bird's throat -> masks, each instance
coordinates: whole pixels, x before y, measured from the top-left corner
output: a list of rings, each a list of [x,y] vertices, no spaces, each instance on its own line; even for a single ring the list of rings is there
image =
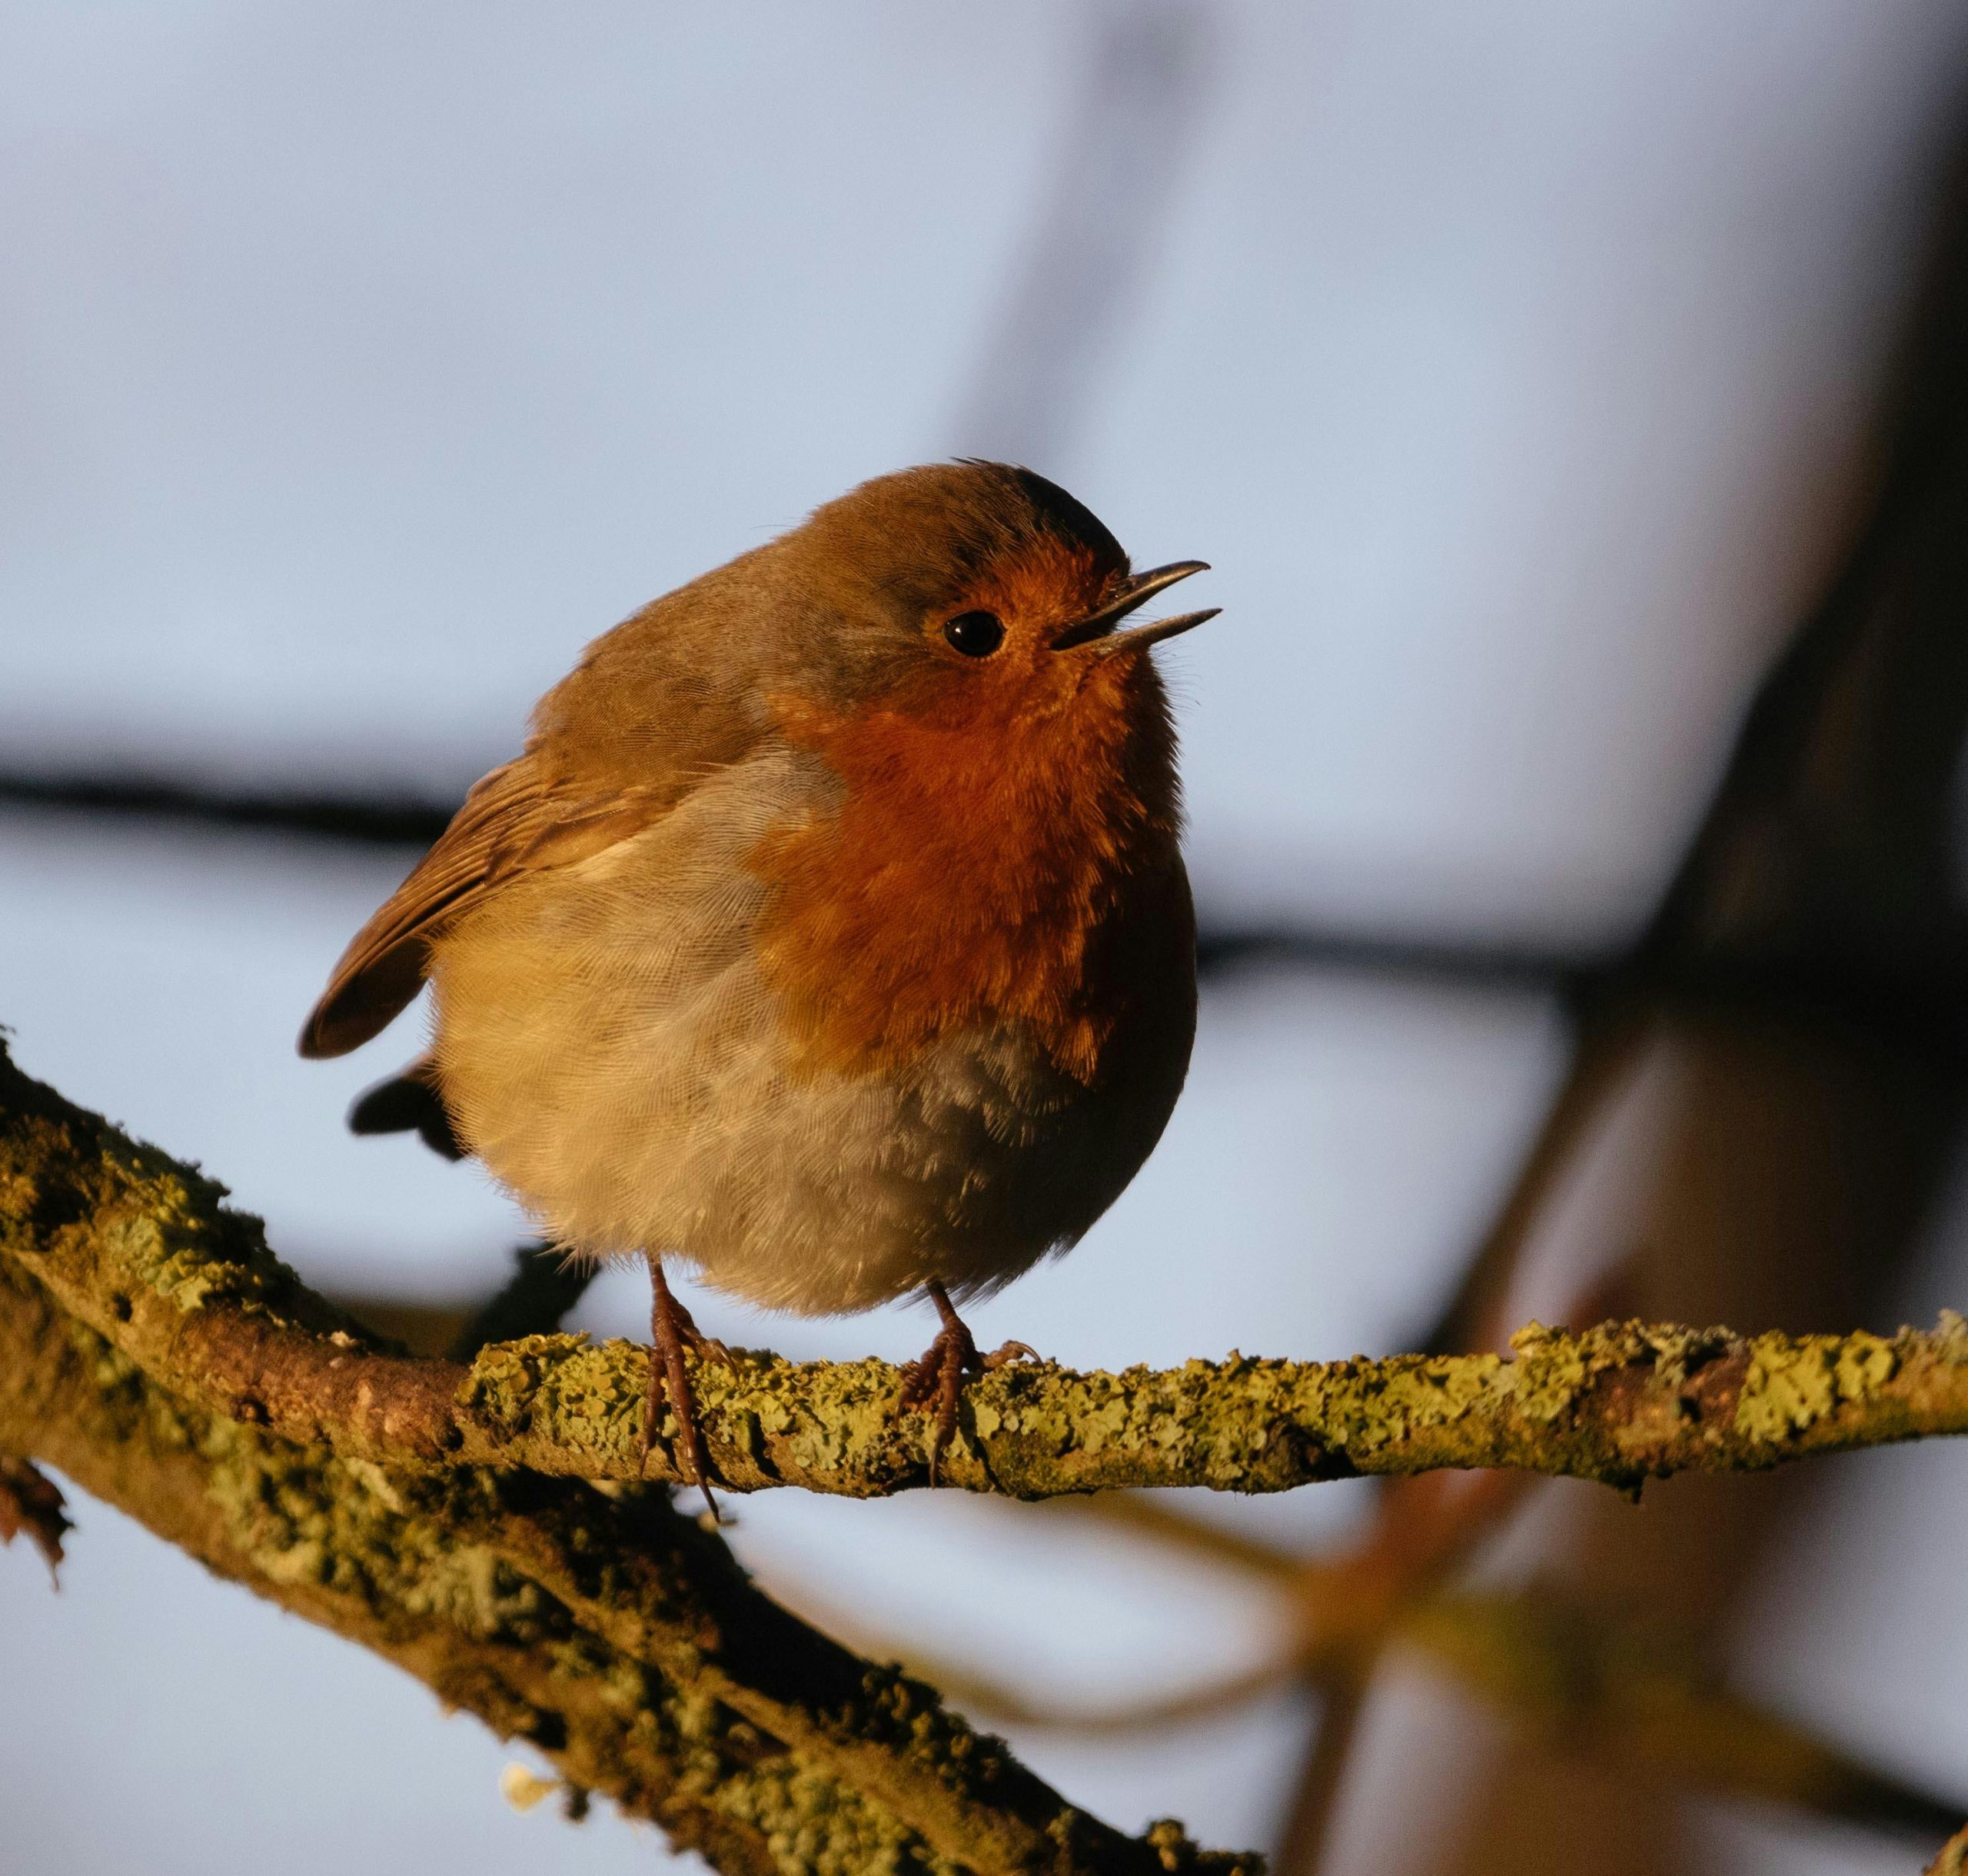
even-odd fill
[[[764,974],[786,1000],[805,1065],[814,1069],[876,1070],[906,1063],[948,1032],[1022,1023],[1060,1070],[1090,1086],[1100,1079],[1112,1037],[1142,990],[1139,952],[1189,917],[1180,862],[1173,731],[1159,684],[1145,658],[1129,658],[1098,673],[1057,709],[1039,711],[1009,690],[1002,709],[968,700],[961,712],[885,709],[833,720],[802,709],[780,712],[786,734],[823,757],[842,783],[838,810],[775,830],[757,848],[752,864],[776,890],[758,939]]]

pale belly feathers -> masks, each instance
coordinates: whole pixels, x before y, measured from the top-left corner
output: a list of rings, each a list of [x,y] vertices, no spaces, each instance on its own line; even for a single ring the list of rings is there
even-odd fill
[[[593,1257],[650,1252],[692,1263],[712,1285],[759,1304],[813,1315],[863,1309],[939,1279],[959,1296],[992,1290],[1082,1235],[1131,1179],[1163,1129],[1186,1069],[1194,1005],[1179,996],[1096,1089],[1059,1071],[1017,1022],[942,1034],[905,1069],[817,1069],[800,1059],[777,994],[762,975],[753,940],[772,890],[746,863],[769,829],[825,803],[828,779],[812,758],[780,749],[710,777],[659,824],[577,865],[510,883],[434,944],[434,1059],[457,1133],[560,1245]]]

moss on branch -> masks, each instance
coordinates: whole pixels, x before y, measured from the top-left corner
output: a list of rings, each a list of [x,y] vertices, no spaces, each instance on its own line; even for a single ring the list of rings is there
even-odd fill
[[[1354,1474],[1498,1466],[1600,1480],[1623,1488],[1679,1471],[1755,1471],[1810,1454],[1968,1430],[1968,1325],[1950,1312],[1934,1332],[1799,1337],[1614,1323],[1576,1334],[1533,1326],[1515,1337],[1512,1355],[1411,1356],[1316,1363],[1237,1357],[1170,1370],[1079,1374],[1046,1363],[1007,1366],[970,1385],[942,1473],[952,1486],[1028,1498],[1121,1487],[1187,1485],[1255,1493]],[[392,1354],[304,1288],[266,1249],[257,1221],[227,1209],[214,1183],[69,1105],[0,1059],[0,1252],[32,1272],[63,1308],[185,1401],[298,1442],[325,1441],[343,1458],[418,1467],[493,1466],[603,1480],[634,1478],[647,1357],[637,1345],[551,1335],[490,1345],[467,1365]],[[807,1365],[740,1350],[733,1371],[703,1366],[696,1376],[701,1418],[716,1473],[733,1491],[786,1485],[846,1495],[876,1496],[927,1484],[929,1422],[900,1406],[901,1371],[878,1361]],[[649,1476],[677,1479],[667,1420],[653,1445]]]
[[[1624,1323],[1573,1334],[1534,1325],[1514,1338],[1512,1356],[1397,1357],[1319,1364],[1235,1356],[1167,1371],[1076,1373],[1046,1363],[1003,1369],[970,1385],[942,1475],[952,1485],[1029,1498],[1119,1487],[1189,1486],[1260,1493],[1357,1474],[1497,1466],[1595,1479],[1624,1488],[1680,1471],[1758,1471],[1809,1454],[1968,1430],[1968,1324],[1950,1314],[1936,1332],[1793,1338]],[[696,1385],[706,1438],[719,1475],[736,1490],[785,1485],[863,1497],[926,1483],[925,1426],[899,1405],[899,1371],[879,1362],[801,1365],[740,1351],[735,1373],[705,1369]],[[602,1478],[632,1472],[644,1357],[633,1345],[553,1335],[490,1347],[474,1363],[457,1395],[460,1421],[512,1464]]]

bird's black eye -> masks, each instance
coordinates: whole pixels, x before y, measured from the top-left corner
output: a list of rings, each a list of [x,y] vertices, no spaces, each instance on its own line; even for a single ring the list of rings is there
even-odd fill
[[[960,654],[972,658],[987,658],[999,649],[1006,637],[1006,628],[999,617],[986,610],[971,610],[954,616],[944,624],[943,634],[947,642]]]

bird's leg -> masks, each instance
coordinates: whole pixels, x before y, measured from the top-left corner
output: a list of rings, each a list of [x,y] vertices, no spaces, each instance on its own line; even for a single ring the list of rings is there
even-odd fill
[[[971,1333],[957,1314],[942,1282],[932,1280],[925,1286],[941,1318],[942,1325],[922,1358],[905,1366],[900,1403],[906,1409],[935,1408],[936,1420],[932,1435],[929,1469],[930,1485],[939,1484],[941,1456],[956,1429],[961,1386],[965,1378],[994,1370],[1016,1359],[1038,1359],[1034,1351],[1022,1342],[1007,1342],[988,1356],[980,1355]]]
[[[639,1447],[638,1475],[646,1469],[649,1452],[666,1399],[678,1425],[678,1451],[689,1468],[687,1482],[698,1485],[713,1521],[719,1520],[718,1508],[709,1485],[709,1462],[684,1358],[686,1349],[700,1360],[716,1359],[735,1372],[735,1364],[723,1344],[700,1332],[689,1312],[670,1290],[660,1258],[649,1258],[652,1282],[651,1347],[643,1427]]]

